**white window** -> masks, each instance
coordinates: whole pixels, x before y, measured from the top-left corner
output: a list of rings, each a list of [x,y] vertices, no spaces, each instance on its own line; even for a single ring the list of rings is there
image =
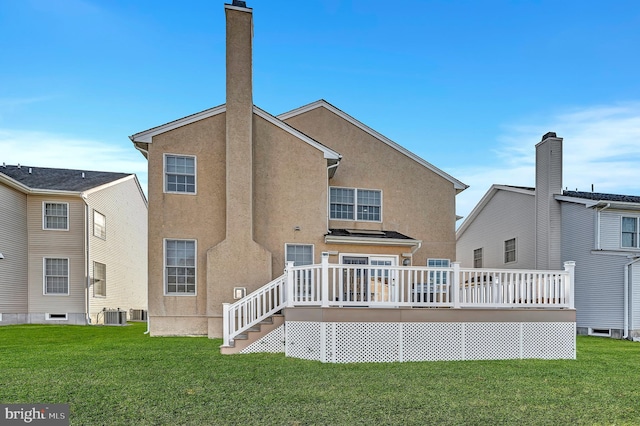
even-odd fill
[[[94,236],[98,237],[102,239],[106,239],[106,217],[102,214],[94,210],[94,228],[93,232]]]
[[[639,234],[640,226],[638,226],[638,221],[640,218],[634,217],[622,217],[621,243],[621,247],[628,248],[639,248]]]
[[[43,205],[43,229],[48,230],[68,230],[68,203],[53,203],[45,202]]]
[[[165,240],[165,290],[167,295],[196,295],[196,240]]]
[[[447,278],[448,272],[446,271],[439,270],[435,271],[429,271],[429,280],[430,284],[439,285],[443,284],[447,285]],[[448,268],[450,265],[450,259],[427,259],[427,267],[440,268]],[[432,287],[436,289],[440,291],[440,287]]]
[[[483,250],[482,248],[478,248],[473,251],[473,267],[476,268],[482,268],[483,262]]]
[[[511,263],[516,261],[516,239],[514,238],[512,239],[506,240],[504,243],[504,263]]]
[[[51,295],[69,295],[69,260],[65,258],[44,258],[44,294]]]
[[[93,262],[93,283],[94,297],[106,297],[106,265],[98,262]]]
[[[381,190],[372,190],[349,188],[344,188],[330,187],[330,219],[339,219],[369,221],[381,221]]]
[[[313,264],[313,245],[299,244],[286,244],[286,262],[293,261],[295,266],[308,265]]]
[[[165,192],[176,193],[187,193],[196,194],[196,157],[190,156],[184,156],[165,154]]]

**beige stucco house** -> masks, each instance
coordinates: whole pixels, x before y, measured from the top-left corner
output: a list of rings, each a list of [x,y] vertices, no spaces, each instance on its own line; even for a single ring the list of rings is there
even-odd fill
[[[70,324],[105,323],[105,311],[146,312],[147,306],[146,284],[147,280],[147,203],[136,176],[132,174],[4,165],[0,166],[0,325],[27,323]]]
[[[254,105],[252,97],[252,10],[241,1],[225,7],[227,30],[227,103],[135,134],[129,138],[148,160],[149,180],[149,306],[151,335],[204,335],[221,338],[223,304],[260,287],[283,273],[286,261],[293,261],[297,265],[320,263],[321,253],[328,253],[331,262],[376,265],[427,265],[428,260],[453,261],[455,257],[455,197],[466,185],[324,100],[316,101],[276,117]]]

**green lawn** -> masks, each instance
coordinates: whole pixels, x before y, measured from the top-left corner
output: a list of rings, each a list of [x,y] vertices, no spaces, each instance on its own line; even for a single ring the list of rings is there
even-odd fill
[[[488,425],[503,424],[568,425],[579,424],[640,424],[640,343],[591,337],[578,337],[578,360],[544,361],[540,360],[435,362],[380,364],[329,364],[286,358],[282,354],[220,355],[218,348],[222,341],[203,338],[151,338],[143,334],[146,324],[135,324],[125,327],[45,326],[32,325],[0,327],[0,403],[70,403],[71,425],[207,425],[230,424],[289,425],[322,424],[328,425],[441,424]]]

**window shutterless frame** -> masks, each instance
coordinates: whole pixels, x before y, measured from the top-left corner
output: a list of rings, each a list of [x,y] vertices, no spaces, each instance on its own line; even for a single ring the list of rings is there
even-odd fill
[[[58,202],[44,201],[42,204],[42,230],[65,231],[69,230],[69,202]]]
[[[163,278],[164,296],[197,296],[197,240],[193,239],[185,239],[165,238],[163,241]],[[183,286],[187,289],[192,285],[194,292],[182,291],[169,291],[170,286],[178,287]],[[190,260],[191,248],[189,243],[193,243],[193,258]],[[193,283],[189,282],[192,278]]]
[[[193,195],[197,194],[197,157],[192,155],[163,153],[163,192],[174,194],[186,194]]]
[[[93,209],[93,235],[101,239],[106,240],[106,216],[99,212]]]
[[[50,296],[69,296],[70,292],[70,265],[69,258],[49,257],[43,257],[43,295]],[[47,290],[57,288],[66,288],[66,292],[55,292],[49,291]]]
[[[328,202],[329,216],[330,220],[343,220],[365,222],[374,222],[378,223],[382,222],[382,215],[383,197],[382,190],[378,189],[353,188],[345,187],[329,186],[329,191]]]

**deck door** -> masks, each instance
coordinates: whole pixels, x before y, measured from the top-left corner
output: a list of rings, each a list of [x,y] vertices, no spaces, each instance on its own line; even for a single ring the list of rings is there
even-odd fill
[[[395,266],[397,261],[395,257],[389,256],[344,256],[341,263],[347,265],[362,265],[379,266],[382,268],[360,268],[356,266],[344,269],[343,276],[344,301],[361,301],[390,302],[397,301],[398,294],[395,284],[395,273],[387,267]]]

